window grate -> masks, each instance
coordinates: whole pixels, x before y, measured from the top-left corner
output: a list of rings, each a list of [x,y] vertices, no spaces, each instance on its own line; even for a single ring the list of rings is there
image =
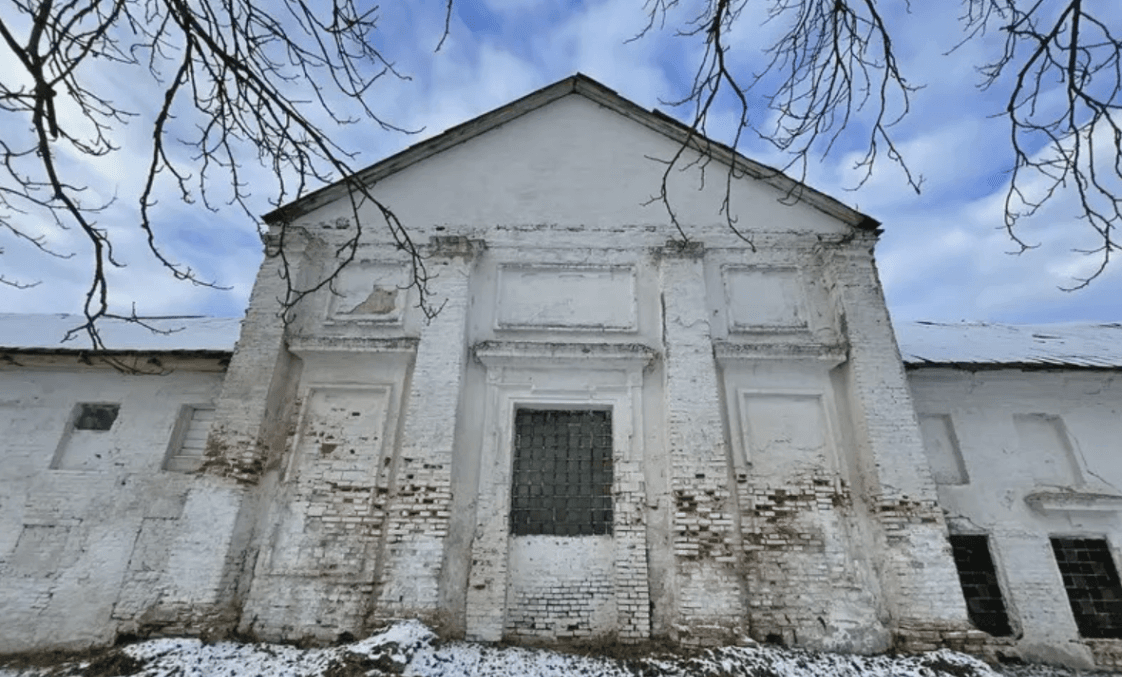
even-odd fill
[[[953,554],[970,620],[979,629],[993,636],[1003,637],[1011,635],[1012,631],[995,568],[988,546],[988,537],[984,535],[951,535],[949,539],[952,546]]]
[[[512,478],[511,531],[512,535],[549,535],[570,536],[610,534],[613,520],[612,493],[612,427],[610,411],[517,410],[515,420],[514,458]]]
[[[1051,543],[1075,619],[1081,635],[1088,638],[1122,638],[1122,586],[1107,542],[1103,539],[1052,538]]]

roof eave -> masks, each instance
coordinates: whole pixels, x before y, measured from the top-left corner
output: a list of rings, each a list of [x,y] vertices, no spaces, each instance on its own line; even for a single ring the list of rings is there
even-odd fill
[[[985,362],[968,362],[956,361],[940,362],[921,360],[904,360],[905,370],[936,369],[950,369],[964,371],[983,371],[1006,370],[1035,371],[1058,371],[1062,370],[1093,371],[1122,371],[1122,366],[1105,364],[1099,365],[1057,362],[1031,361]]]

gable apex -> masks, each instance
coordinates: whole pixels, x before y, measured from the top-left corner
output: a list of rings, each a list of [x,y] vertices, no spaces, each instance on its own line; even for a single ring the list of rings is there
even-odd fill
[[[750,159],[728,146],[693,132],[691,128],[657,109],[647,110],[591,77],[579,72],[444,131],[356,172],[349,180],[372,185],[423,160],[463,143],[570,95],[579,95],[632,121],[661,134],[678,144],[685,144],[742,173],[772,186],[786,195],[798,195],[798,200],[853,227],[874,231],[880,227],[879,221],[848,206],[830,196],[791,178],[779,170]],[[266,224],[273,225],[297,218],[344,195],[348,179],[341,179],[269,212],[262,217]]]

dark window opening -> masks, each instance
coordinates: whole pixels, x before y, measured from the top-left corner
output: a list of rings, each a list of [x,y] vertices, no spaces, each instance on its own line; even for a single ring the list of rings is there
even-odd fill
[[[1089,638],[1122,638],[1122,586],[1107,542],[1102,539],[1052,538],[1051,543],[1080,635]]]
[[[511,508],[511,534],[573,536],[611,534],[613,518],[612,491],[612,428],[610,411],[517,410],[515,418],[515,429]]]
[[[104,431],[110,430],[119,413],[119,404],[80,404],[78,415],[74,424],[74,429],[79,430]]]
[[[993,636],[1010,636],[1012,631],[995,568],[989,549],[987,535],[950,535],[950,541],[969,617],[975,627]]]

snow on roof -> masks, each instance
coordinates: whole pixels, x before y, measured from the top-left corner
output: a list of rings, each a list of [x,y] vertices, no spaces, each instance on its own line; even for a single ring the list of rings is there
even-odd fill
[[[903,361],[910,366],[961,365],[1010,365],[1043,367],[1060,366],[1071,367],[1122,368],[1122,323],[1076,323],[1033,325],[1012,325],[976,322],[947,323],[913,322],[895,326]]]
[[[1011,325],[976,322],[947,323],[911,322],[898,325],[896,331],[903,360],[910,366],[961,365],[999,365],[1122,368],[1122,323],[1099,324],[1085,323],[1036,325]],[[232,352],[240,332],[241,318],[181,317],[163,319],[150,323],[169,334],[155,333],[139,325],[116,320],[106,320],[98,324],[107,349],[113,351],[215,351]],[[66,314],[28,314],[0,313],[0,350],[34,350],[87,351],[91,345],[84,334],[62,344],[66,331],[83,324],[82,316]]]
[[[101,320],[97,325],[106,349],[112,351],[215,351],[232,352],[240,332],[241,318],[178,317],[147,321],[151,325],[169,333],[158,333],[138,324],[115,320]],[[16,350],[87,351],[91,349],[90,340],[83,332],[68,341],[61,342],[68,331],[84,324],[84,316],[69,314],[30,314],[0,313],[0,350]]]

